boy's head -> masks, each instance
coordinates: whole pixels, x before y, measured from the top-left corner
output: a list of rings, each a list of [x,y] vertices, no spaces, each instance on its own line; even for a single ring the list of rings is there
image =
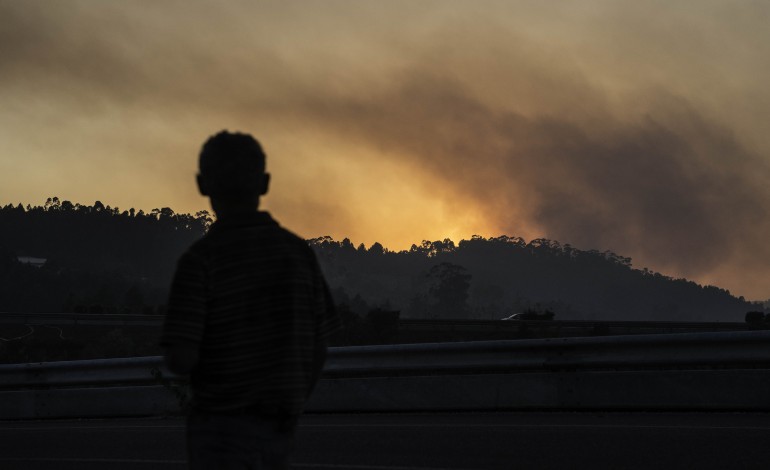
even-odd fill
[[[241,204],[254,202],[258,203],[260,196],[267,193],[269,180],[269,175],[265,171],[265,155],[258,141],[248,134],[222,131],[206,140],[201,150],[199,161],[199,173],[197,177],[198,184],[201,194],[225,204]]]

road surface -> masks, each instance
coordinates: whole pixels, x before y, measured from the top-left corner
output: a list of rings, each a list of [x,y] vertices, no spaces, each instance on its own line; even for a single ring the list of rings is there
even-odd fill
[[[304,416],[298,432],[294,468],[339,470],[520,469],[764,469],[770,467],[770,415],[762,413],[600,413],[531,412],[519,413],[334,414]],[[185,469],[183,421],[179,418],[143,419],[0,421],[0,469]]]

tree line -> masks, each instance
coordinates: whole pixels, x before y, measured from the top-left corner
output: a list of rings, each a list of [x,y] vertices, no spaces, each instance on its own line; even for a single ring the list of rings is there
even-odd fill
[[[338,242],[330,237],[319,237],[309,241],[317,253],[338,301],[359,314],[372,307],[401,310],[403,318],[456,318],[499,319],[523,311],[551,311],[558,319],[692,321],[742,321],[746,312],[759,306],[718,287],[701,285],[682,278],[673,278],[645,268],[634,268],[631,259],[609,251],[583,250],[542,237],[527,242],[521,237],[504,236],[488,238],[474,236],[456,244],[451,240],[424,241],[404,251],[389,251],[376,242],[371,247],[355,246],[347,239]]]
[[[134,209],[122,210],[97,201],[92,205],[74,204],[52,196],[41,206],[6,205],[0,209],[0,310],[34,312],[151,313],[161,311],[177,259],[184,249],[204,234],[214,219],[205,210],[195,214],[178,214],[169,208],[154,209],[149,212]],[[29,258],[45,259],[42,268],[22,262]]]
[[[326,236],[308,240],[318,257],[338,305],[346,316],[361,316],[373,310],[400,312],[402,318],[459,318],[498,319],[526,310],[550,310],[559,319],[742,321],[745,312],[757,307],[721,288],[702,285],[633,266],[631,259],[608,251],[584,250],[544,238],[528,241],[511,235],[488,238],[477,236],[456,243],[450,240],[423,241],[407,250],[391,251],[379,243],[355,246],[348,238],[338,241]],[[96,201],[93,205],[74,204],[52,196],[41,206],[6,205],[0,209],[0,311],[37,312],[162,313],[175,263],[185,248],[205,234],[213,220],[210,213],[178,214],[168,207],[149,211],[121,210]],[[46,259],[41,268],[24,262],[28,257]]]

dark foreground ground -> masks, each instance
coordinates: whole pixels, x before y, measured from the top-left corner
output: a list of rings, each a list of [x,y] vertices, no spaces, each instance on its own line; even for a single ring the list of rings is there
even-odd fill
[[[294,462],[297,469],[552,469],[765,469],[770,467],[770,415],[757,413],[550,413],[453,413],[407,414],[309,415],[302,419]],[[184,469],[183,421],[179,419],[108,419],[104,420],[83,420],[0,422],[0,469]]]

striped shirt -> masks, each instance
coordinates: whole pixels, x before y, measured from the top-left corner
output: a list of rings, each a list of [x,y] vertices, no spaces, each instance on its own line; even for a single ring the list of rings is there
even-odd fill
[[[171,290],[161,343],[166,349],[177,345],[193,346],[199,350],[199,362],[190,374],[195,409],[213,412],[241,412],[245,410],[259,410],[294,415],[299,414],[312,388],[314,349],[339,327],[339,321],[326,284],[312,250],[305,241],[279,226],[267,212],[257,212],[247,217],[217,221],[212,225],[207,235],[193,245],[179,259]]]

